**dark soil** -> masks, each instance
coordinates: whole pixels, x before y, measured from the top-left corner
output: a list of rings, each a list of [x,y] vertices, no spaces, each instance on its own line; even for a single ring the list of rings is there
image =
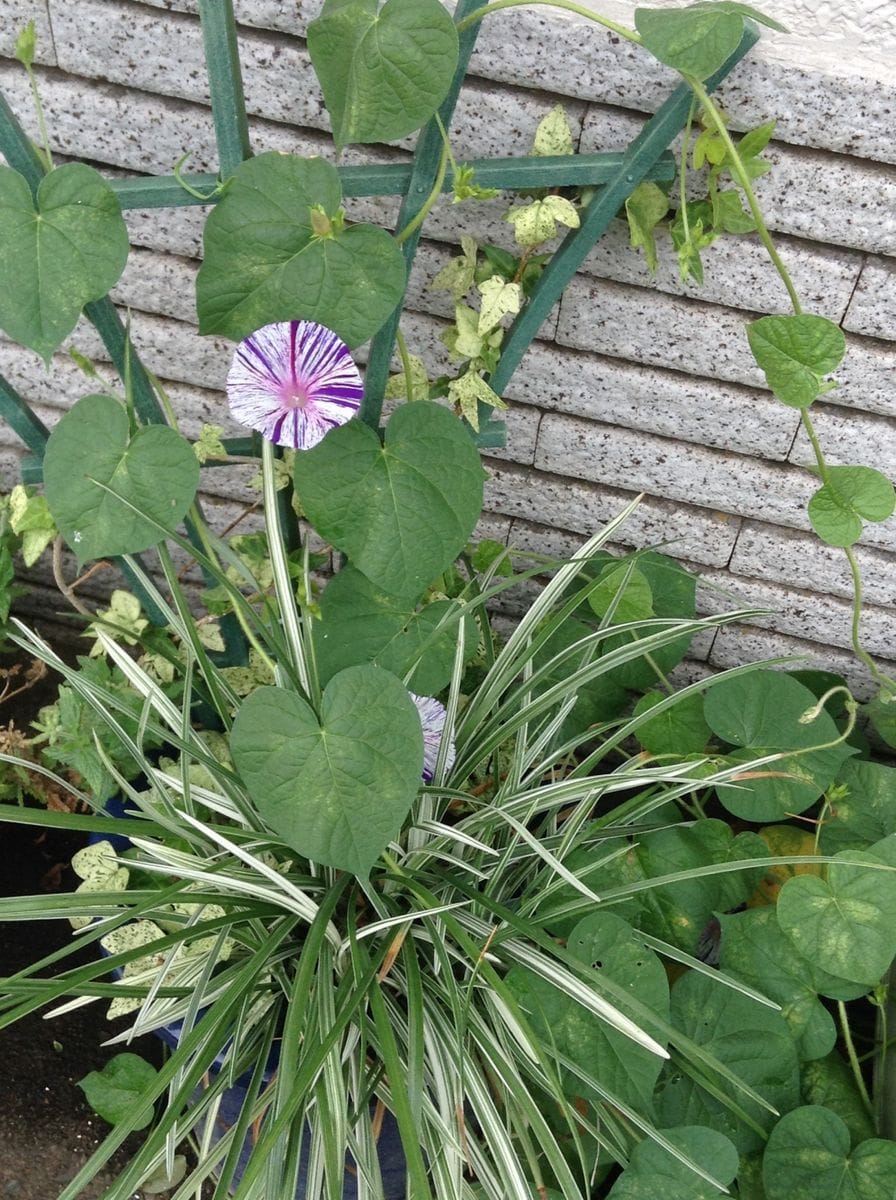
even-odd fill
[[[105,1020],[103,1000],[94,1004],[49,1021],[33,1014],[0,1032],[0,1200],[54,1200],[102,1141],[109,1127],[91,1111],[76,1083],[90,1071],[99,1068],[123,1047],[103,1048],[102,1043],[113,1029]],[[66,864],[81,842],[53,831],[43,832],[33,827],[5,827],[0,852],[0,873],[4,894],[25,894],[68,889],[74,880]],[[35,961],[72,938],[70,929],[60,921],[0,925],[0,961],[4,975]],[[115,1169],[106,1169],[80,1195],[85,1200],[99,1198],[115,1177]],[[146,1038],[128,1048],[158,1063],[161,1047],[156,1038]],[[129,1160],[126,1148],[112,1161],[120,1167]]]
[[[91,1111],[76,1083],[91,1070],[98,1069],[124,1046],[104,1048],[102,1044],[114,1031],[105,1018],[106,1001],[101,1001],[49,1021],[36,1013],[0,1031],[0,1200],[54,1200],[100,1144],[110,1127]],[[0,895],[26,895],[69,890],[78,883],[69,866],[72,854],[84,843],[85,838],[32,826],[0,825]],[[32,963],[71,940],[72,932],[66,921],[45,921],[22,923],[0,923],[0,975],[7,975]],[[39,689],[23,695],[12,711],[5,707],[0,718],[4,723],[14,718],[19,729],[25,728],[39,705],[53,699],[51,680]],[[128,1143],[78,1200],[95,1200],[102,1196],[128,1158]],[[161,1042],[149,1036],[127,1048],[158,1064],[161,1057]]]

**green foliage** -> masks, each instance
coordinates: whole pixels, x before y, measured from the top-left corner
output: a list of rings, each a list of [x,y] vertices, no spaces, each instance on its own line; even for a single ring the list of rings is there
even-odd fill
[[[158,425],[141,428],[132,434],[127,412],[119,402],[108,396],[94,395],[81,398],[54,428],[47,445],[44,463],[44,483],[48,506],[58,527],[80,562],[103,557],[137,553],[159,543],[168,531],[175,529],[193,501],[199,482],[199,465],[189,443],[170,427]]]
[[[27,70],[33,66],[36,50],[37,36],[34,20],[30,20],[18,35],[15,45],[15,57]]]
[[[845,337],[839,326],[826,318],[809,314],[762,317],[747,326],[749,344],[755,359],[764,372],[769,386],[779,400],[791,407],[806,408],[820,395],[832,389],[836,385],[823,379],[842,362],[846,350]]]
[[[534,247],[552,239],[557,235],[557,225],[576,230],[580,224],[580,218],[574,205],[564,197],[557,195],[549,195],[541,199],[536,199],[523,206],[511,208],[504,218],[514,226],[515,237],[519,245],[525,248]]]
[[[117,282],[125,266],[128,250],[128,235],[115,193],[94,169],[79,163],[70,163],[53,170],[42,179],[34,198],[25,177],[8,167],[0,167],[0,237],[5,249],[0,261],[0,326],[16,341],[38,352],[46,362],[73,329],[84,305],[105,295]]]
[[[815,712],[816,699],[808,689],[781,672],[760,671],[720,681],[707,690],[704,708],[705,720],[717,737],[737,748],[727,756],[731,763],[746,763],[768,754],[783,754],[781,759],[744,772],[734,784],[717,787],[717,794],[725,808],[736,816],[761,823],[778,821],[793,813],[802,813],[814,803],[834,780],[844,761],[854,752],[841,741],[837,727],[827,711]]]
[[[268,323],[298,318],[316,321],[334,330],[349,346],[357,346],[374,334],[389,316],[403,295],[406,279],[405,263],[395,239],[381,229],[361,224],[346,227],[341,216],[342,191],[336,169],[325,160],[268,152],[241,163],[207,221],[204,235],[205,257],[197,279],[197,308],[201,333],[220,333],[237,340]],[[333,223],[330,232],[321,237],[312,226],[312,211],[320,208]]]
[[[20,538],[20,550],[25,567],[33,566],[38,560],[57,534],[56,526],[48,507],[45,497],[36,493],[33,488],[17,484],[11,492],[8,499],[8,514],[9,528]]]
[[[633,248],[643,247],[648,267],[653,272],[657,271],[658,263],[655,236],[656,228],[666,215],[669,209],[669,200],[667,194],[654,182],[648,180],[642,182],[625,202],[625,211],[629,226],[631,244]]]
[[[280,688],[262,687],[251,694],[239,709],[231,738],[231,754],[263,819],[294,849],[318,862],[365,877],[389,841],[396,835],[416,795],[422,770],[422,733],[419,715],[407,692],[395,676],[373,665],[350,667],[332,678],[324,690],[319,717],[300,695]]]
[[[435,696],[446,687],[451,677],[459,628],[460,607],[450,600],[435,601],[420,608],[401,602],[380,589],[355,568],[348,566],[335,575],[324,590],[320,603],[321,621],[314,627],[320,680],[324,684],[342,669],[364,663],[375,663],[401,678],[408,676],[408,688],[417,694]],[[478,638],[473,622],[468,619],[464,625],[466,658],[475,653]]]
[[[339,148],[351,143],[395,141],[419,128],[433,115],[448,91],[458,59],[458,40],[454,22],[438,0],[387,0],[380,9],[376,0],[330,0],[308,28],[308,48],[331,117],[334,140]]]
[[[710,978],[689,971],[678,980],[672,990],[672,1017],[675,1025],[737,1075],[778,1112],[790,1110],[799,1103],[799,1075],[796,1049],[788,1025],[780,1014],[737,992],[719,986]],[[698,1080],[674,1066],[667,1066],[659,1087],[657,1105],[659,1120],[666,1125],[689,1123],[707,1125],[728,1137],[743,1155],[761,1148],[765,1134],[774,1126],[775,1114],[743,1094],[703,1088]],[[732,1100],[742,1111],[742,1115],[733,1110]]]
[[[640,723],[634,733],[643,748],[652,754],[682,757],[703,752],[710,737],[710,730],[703,713],[703,700],[698,694],[677,699],[672,706]],[[640,697],[634,708],[634,716],[644,716],[669,697],[662,692],[652,691]]]
[[[836,1114],[818,1106],[803,1106],[785,1114],[772,1131],[764,1153],[763,1174],[768,1200],[815,1200],[823,1195],[826,1200],[889,1200],[893,1191],[893,1179],[896,1172],[896,1143],[875,1138],[864,1141],[850,1153],[850,1130]]]
[[[721,962],[722,968],[757,989],[780,1006],[802,1061],[822,1058],[833,1049],[837,1036],[832,1016],[818,998],[818,971],[781,929],[772,905],[720,917],[722,941]]]
[[[650,1111],[654,1087],[663,1063],[654,1052],[639,1046],[538,975],[518,967],[508,975],[508,985],[542,1041],[553,1046],[585,1074],[596,1077],[609,1094],[610,1103],[617,1101]],[[601,976],[648,1008],[660,1021],[669,1018],[669,986],[659,957],[635,940],[631,926],[613,913],[597,911],[579,923],[570,934],[568,946],[571,953],[600,972]],[[592,1088],[572,1068],[564,1073],[564,1087],[568,1094],[587,1104],[592,1116],[599,1113],[607,1099]]]
[[[896,955],[896,838],[891,835],[864,851],[849,850],[836,855],[824,878],[810,875],[795,876],[785,884],[779,896],[777,910],[779,923],[792,942],[821,969],[835,976],[869,987],[877,983]]]
[[[833,1111],[847,1126],[853,1148],[864,1140],[874,1137],[875,1131],[874,1123],[857,1088],[855,1079],[845,1061],[838,1053],[834,1052],[823,1058],[804,1064],[801,1074],[801,1088],[803,1102],[808,1105],[818,1105]]]
[[[846,850],[861,849],[879,841],[896,832],[896,768],[883,763],[852,759],[845,762],[838,775],[836,796],[830,796],[830,803],[824,814],[820,834],[820,847],[825,854],[834,854]]]
[[[828,544],[840,547],[850,546],[862,536],[862,518],[877,523],[884,521],[893,513],[896,500],[893,485],[887,477],[873,468],[858,466],[834,466],[828,468],[823,486],[811,497],[808,508],[809,518],[818,536]]]
[[[719,1194],[718,1185],[723,1187],[731,1182],[737,1172],[738,1156],[736,1148],[727,1137],[706,1126],[683,1126],[663,1130],[664,1138],[701,1167],[716,1183],[697,1177],[682,1161],[654,1142],[645,1139],[634,1148],[628,1166],[608,1194],[608,1200],[655,1200],[659,1195],[665,1200],[714,1200]]]
[[[294,485],[303,509],[320,534],[349,557],[352,564],[391,597],[412,602],[419,598],[430,581],[451,564],[470,536],[481,510],[483,473],[476,448],[452,415],[436,404],[420,402],[400,408],[389,421],[383,446],[374,432],[357,421],[333,430],[321,444],[304,454]],[[420,523],[421,511],[427,514],[425,526]]]
[[[139,1130],[150,1124],[153,1114],[153,1104],[141,1103],[143,1094],[153,1083],[157,1074],[156,1069],[144,1059],[133,1053],[125,1052],[115,1056],[106,1063],[101,1071],[92,1071],[77,1083],[88,1102],[97,1114],[114,1126],[128,1119],[134,1129]]]
[[[635,12],[635,25],[645,47],[661,62],[685,74],[704,80],[721,68],[736,50],[743,36],[746,17],[782,31],[782,26],[750,6],[733,0],[709,0],[678,9],[637,8]]]

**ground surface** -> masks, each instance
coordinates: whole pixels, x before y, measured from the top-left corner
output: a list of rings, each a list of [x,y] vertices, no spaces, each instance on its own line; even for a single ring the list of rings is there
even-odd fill
[[[105,1021],[103,1001],[50,1021],[34,1015],[0,1031],[0,1200],[54,1200],[104,1138],[109,1128],[87,1105],[76,1082],[122,1049],[101,1046],[113,1028]],[[0,895],[26,895],[68,890],[78,883],[69,866],[71,855],[86,839],[30,826],[0,825]],[[33,922],[29,923],[0,923],[0,975],[7,975],[64,945],[72,936],[67,922]],[[24,730],[40,705],[53,700],[53,681],[49,679],[0,710],[0,722],[12,720]],[[114,1168],[104,1171],[78,1200],[97,1200],[117,1174]],[[155,1062],[160,1061],[161,1045],[152,1036],[129,1048]],[[120,1166],[129,1159],[124,1148],[113,1161]]]
[[[54,1200],[102,1140],[109,1127],[88,1108],[76,1081],[98,1068],[121,1047],[104,1049],[101,1044],[110,1033],[101,1002],[52,1020],[31,1016],[0,1033],[0,1200]],[[5,827],[0,830],[0,878],[3,894],[28,894],[71,887],[72,877],[65,868],[79,842],[53,832],[44,834],[33,827]],[[0,971],[9,974],[62,944],[72,935],[60,921],[23,924],[0,924]],[[102,1196],[116,1172],[107,1170],[80,1197],[89,1200]],[[158,1060],[160,1047],[153,1037],[131,1047],[138,1053]],[[114,1161],[127,1162],[126,1151]]]

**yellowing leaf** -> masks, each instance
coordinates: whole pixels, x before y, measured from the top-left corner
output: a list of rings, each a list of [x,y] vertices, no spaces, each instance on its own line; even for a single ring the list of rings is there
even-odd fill
[[[814,828],[801,829],[784,825],[765,826],[757,832],[765,842],[774,858],[787,858],[793,856],[804,856],[817,854]],[[786,881],[796,875],[823,875],[822,865],[779,863],[771,862],[753,894],[747,902],[748,907],[753,908],[776,903],[779,892]]]
[[[506,282],[499,276],[494,276],[481,283],[478,288],[481,296],[481,301],[477,332],[482,335],[486,334],[496,327],[506,315],[519,313],[522,301],[522,290],[519,284]]]
[[[474,239],[466,235],[461,238],[462,255],[449,261],[434,277],[430,286],[434,289],[450,291],[455,302],[460,302],[473,285],[477,261],[478,248]]]
[[[511,209],[506,215],[505,219],[514,226],[516,240],[522,246],[529,248],[550,240],[556,236],[558,223],[569,228],[578,228],[580,221],[576,208],[570,201],[560,196],[551,195],[539,200],[535,200],[524,206]]]
[[[558,104],[542,119],[537,128],[531,153],[536,156],[558,156],[574,154],[573,136],[568,117],[563,105]]]
[[[449,384],[449,397],[457,406],[464,417],[475,430],[479,432],[479,423],[478,406],[480,402],[498,410],[506,410],[508,406],[504,400],[499,397],[476,371],[470,370]]]

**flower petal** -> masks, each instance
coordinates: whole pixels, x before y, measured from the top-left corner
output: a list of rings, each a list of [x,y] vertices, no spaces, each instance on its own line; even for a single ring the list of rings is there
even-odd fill
[[[296,449],[308,449],[320,442],[329,430],[348,421],[357,414],[364,393],[361,377],[344,342],[325,326],[305,321],[272,323],[256,331],[238,345],[227,381],[227,393],[232,414],[236,420],[256,430],[275,444]]]

